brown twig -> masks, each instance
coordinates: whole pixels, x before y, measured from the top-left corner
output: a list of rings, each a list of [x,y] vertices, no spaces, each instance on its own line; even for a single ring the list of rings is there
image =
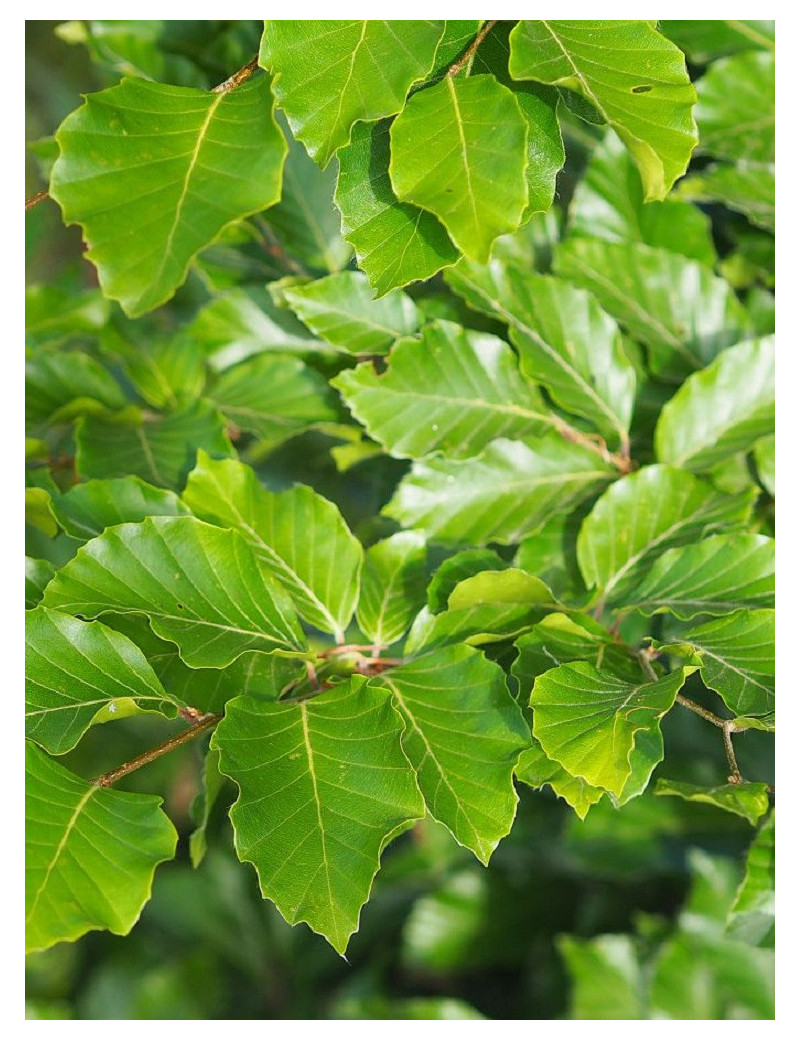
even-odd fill
[[[212,89],[212,92],[221,93],[227,92],[234,89],[249,78],[259,67],[258,58],[257,54],[244,66],[223,82]]]
[[[452,76],[456,75],[461,69],[466,64],[473,58],[475,53],[482,42],[491,29],[496,24],[496,20],[492,20],[485,23],[474,40],[460,58],[449,67],[447,75]]]
[[[134,759],[96,778],[93,783],[100,787],[107,787],[134,771],[182,745],[196,738],[221,720],[222,714],[211,713],[204,715],[196,714],[197,720],[191,728],[171,738],[160,745],[145,752]]]
[[[43,190],[25,200],[25,210],[27,211],[46,199],[50,197],[48,190]]]

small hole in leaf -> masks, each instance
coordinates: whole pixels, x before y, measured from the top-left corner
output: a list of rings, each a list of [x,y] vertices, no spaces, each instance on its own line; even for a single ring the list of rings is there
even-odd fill
[[[640,94],[649,92],[653,89],[652,85],[637,85],[639,86],[632,87],[631,90],[632,93]]]

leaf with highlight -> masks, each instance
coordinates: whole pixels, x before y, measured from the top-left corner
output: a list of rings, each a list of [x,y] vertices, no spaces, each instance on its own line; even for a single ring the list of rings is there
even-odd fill
[[[388,646],[402,637],[425,600],[426,552],[425,542],[421,535],[412,531],[402,531],[369,547],[366,551],[357,612],[358,628],[377,646]]]

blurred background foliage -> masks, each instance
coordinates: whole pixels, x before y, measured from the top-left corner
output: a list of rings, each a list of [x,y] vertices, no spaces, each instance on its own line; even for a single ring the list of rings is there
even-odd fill
[[[226,809],[234,795],[219,799],[208,826],[209,852],[196,870],[190,863],[188,840],[202,759],[200,748],[191,745],[128,776],[122,789],[160,793],[181,837],[177,858],[157,871],[151,900],[129,937],[96,932],[27,958],[27,1018],[34,1019],[744,1019],[773,1017],[773,953],[727,936],[726,919],[742,879],[754,830],[745,820],[716,808],[648,793],[617,811],[605,800],[582,821],[556,796],[520,785],[518,819],[486,869],[430,819],[391,844],[345,961],[303,924],[292,929],[259,893],[254,870],[236,860]],[[85,93],[116,83],[122,74],[142,74],[164,82],[205,87],[219,83],[257,52],[259,22],[28,22],[26,26],[26,197],[43,189],[55,151],[53,132]],[[331,439],[318,431],[295,438],[269,456],[270,485],[304,482],[336,501],[346,518],[367,541],[377,511],[405,464],[379,456],[340,473],[331,458]],[[82,261],[79,231],[64,228],[54,203],[35,206],[26,216],[27,283],[60,288],[67,299],[96,284],[91,266]],[[671,712],[663,725],[671,778],[706,784],[725,773],[723,747],[714,728],[690,713]],[[64,763],[84,775],[96,775],[119,764],[122,739],[129,758],[164,738],[164,721],[144,717],[118,724],[112,761],[104,744],[103,727],[95,727]],[[557,204],[563,209],[598,133],[587,123],[564,121],[568,162],[558,181]],[[736,744],[744,775],[773,777],[772,737],[753,731]],[[174,316],[191,315],[208,296],[201,279],[192,275],[169,309]],[[709,207],[722,248],[746,223]],[[263,269],[262,282],[286,274]]]

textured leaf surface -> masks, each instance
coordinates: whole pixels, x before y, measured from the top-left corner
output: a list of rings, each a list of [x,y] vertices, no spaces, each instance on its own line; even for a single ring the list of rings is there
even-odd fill
[[[709,217],[694,205],[673,197],[661,201],[645,203],[641,178],[625,147],[613,132],[609,132],[592,153],[583,177],[579,180],[569,205],[569,233],[621,242],[633,241],[678,253],[713,266],[716,260]]]
[[[775,353],[774,338],[770,337],[742,343],[727,349],[704,369],[690,376],[662,409],[655,431],[655,448],[658,460],[696,472],[707,470],[735,453],[749,448],[757,439],[774,433],[775,413]]]
[[[738,611],[683,631],[680,637],[681,643],[670,645],[692,650],[699,655],[700,670],[705,684],[719,693],[734,714],[763,715],[775,710],[775,630],[774,609]]]
[[[425,541],[416,531],[402,531],[373,545],[366,551],[357,614],[359,629],[376,645],[389,646],[405,634],[414,616],[425,601],[426,557]]]
[[[371,363],[365,362],[353,370],[345,370],[332,380],[355,417],[365,426],[370,436],[394,456],[418,458],[438,450],[454,459],[472,456],[498,437],[521,437],[543,433],[552,424],[552,417],[536,387],[521,377],[512,349],[496,336],[464,330],[451,322],[435,321],[424,327],[421,337],[399,340],[390,354],[388,370],[379,376]]]
[[[409,475],[402,480],[384,513],[398,520],[401,524],[425,531],[428,537],[449,543],[481,545],[491,541],[512,544],[542,525],[549,516],[575,505],[595,492],[614,476],[614,471],[593,452],[551,434],[530,442],[499,440],[493,442],[475,459],[462,461],[433,458],[424,462],[415,462]]]
[[[98,617],[106,612],[146,614],[156,635],[176,643],[186,663],[193,667],[223,667],[247,650],[301,650],[304,639],[287,594],[272,581],[267,570],[238,532],[216,528],[191,517],[163,517],[111,528],[81,548],[73,560],[60,570],[48,588],[44,601],[46,606],[85,617]]]
[[[696,98],[681,51],[653,28],[651,23],[640,21],[586,21],[521,21],[511,33],[510,74],[517,79],[530,79],[574,90],[592,104],[605,121],[610,124],[629,148],[640,170],[646,200],[662,199],[685,171],[698,137],[691,110]]]
[[[660,719],[672,707],[675,697],[692,668],[679,669],[654,682],[646,682],[635,685],[598,670],[584,661],[559,666],[536,678],[531,696],[534,717],[533,732],[547,756],[562,765],[569,773],[618,796],[622,794],[633,770],[632,758],[638,733],[658,732]],[[656,758],[649,763],[650,770],[658,763]]]
[[[399,337],[416,333],[419,323],[419,317],[414,303],[405,293],[398,291],[390,293],[376,300],[365,276],[360,272],[346,271],[287,290],[284,296],[296,314],[314,333],[333,345],[354,354],[381,354],[386,352]]]
[[[698,543],[667,550],[654,561],[632,591],[626,605],[634,606],[646,614],[668,611],[683,619],[688,619],[700,614],[726,614],[741,608],[772,607],[775,599],[775,549],[773,539],[761,535],[731,534],[711,536]]]
[[[446,609],[450,595],[458,584],[465,579],[481,572],[493,570],[499,571],[505,569],[507,564],[493,549],[467,549],[446,558],[435,571],[428,585],[426,595],[426,605],[433,614]]]
[[[574,809],[579,818],[583,820],[591,807],[599,802],[605,793],[602,788],[594,787],[581,778],[573,776],[558,763],[548,758],[539,743],[535,742],[532,746],[522,752],[515,770],[515,777],[537,790],[547,784],[558,797],[563,799]]]
[[[201,400],[160,418],[138,413],[127,419],[113,422],[92,416],[81,419],[76,430],[76,468],[83,477],[100,479],[137,476],[149,483],[177,490],[182,487],[199,447],[217,455],[230,455],[233,450],[225,429],[224,421],[216,408],[209,401]]]
[[[322,168],[326,167],[334,152],[349,142],[351,129],[355,121],[373,121],[400,112],[411,86],[431,70],[444,26],[442,21],[320,21],[271,20],[265,22],[259,59],[261,65],[274,73],[273,90],[280,106],[286,114],[295,137],[305,145],[309,153]]]
[[[153,873],[158,864],[173,857],[177,841],[176,831],[160,807],[161,798],[106,790],[76,777],[54,761],[33,744],[26,744],[26,951],[41,950],[61,941],[73,941],[90,930],[105,929],[123,936],[133,927],[150,895]]]
[[[447,76],[440,83],[415,93],[391,126],[391,181],[398,198],[431,212],[440,220],[459,249],[480,263],[488,260],[492,242],[500,235],[517,229],[528,200],[526,177],[528,126],[512,93],[491,76],[479,75],[464,79]]]
[[[155,487],[134,476],[105,480],[96,479],[75,485],[53,502],[53,508],[62,527],[71,536],[85,541],[98,535],[106,528],[122,523],[137,522],[154,515],[180,515],[189,512],[174,492]]]
[[[514,265],[505,266],[497,262],[485,267],[462,261],[447,274],[447,281],[472,306],[509,324],[512,341],[519,351],[522,371],[547,388],[556,403],[567,411],[586,418],[606,437],[615,443],[626,442],[636,387],[635,372],[623,349],[621,335],[616,324],[599,306],[590,294],[561,280],[528,273]]]
[[[658,554],[671,547],[692,541],[705,534],[744,522],[752,505],[753,493],[747,491],[737,495],[722,494],[687,472],[663,465],[652,465],[619,480],[603,494],[583,523],[577,542],[578,561],[587,587],[598,586],[608,602],[618,602],[625,596],[625,583],[641,575]]]
[[[342,953],[358,924],[361,907],[367,900],[383,847],[395,828],[424,814],[424,806],[411,768],[400,747],[402,723],[385,692],[363,687],[364,679],[358,678],[304,703],[269,704],[243,697],[231,702],[211,741],[221,754],[220,768],[239,785],[240,795],[231,811],[238,856],[256,867],[263,894],[272,900],[289,923],[304,921]]]
[[[659,795],[674,795],[688,801],[696,801],[710,804],[743,817],[754,826],[769,808],[769,801],[767,793],[767,785],[762,783],[750,783],[728,784],[716,787],[707,788],[697,785],[665,779],[659,779],[656,784],[654,794]]]
[[[259,76],[230,91],[208,92],[128,78],[108,89],[86,97],[84,105],[65,119],[57,134],[61,154],[54,167],[49,188],[68,224],[80,223],[105,296],[119,301],[128,315],[134,318],[164,303],[185,280],[190,260],[231,222],[266,208],[279,200],[286,143],[272,115],[273,104],[268,77]],[[147,162],[148,178],[140,177],[142,163]]]
[[[697,83],[698,102],[695,112],[700,133],[699,151],[723,159],[773,164],[775,157],[775,54],[768,51],[751,51],[714,62]]]
[[[530,743],[527,727],[517,706],[508,693],[502,669],[468,647],[456,646],[441,649],[396,668],[369,683],[390,689],[405,724],[403,749],[417,772],[418,781],[430,814],[446,825],[459,843],[471,849],[486,864],[501,838],[511,829],[517,802],[511,775],[520,751]]]
[[[389,175],[390,150],[389,123],[385,121],[374,125],[361,124],[354,127],[351,144],[338,153],[340,170],[335,199],[342,216],[342,230],[346,239],[355,249],[359,267],[366,273],[372,286],[379,295],[414,281],[428,279],[441,269],[456,262],[460,254],[444,227],[435,216],[411,204],[398,202]]]
[[[773,811],[762,826],[748,851],[745,877],[739,888],[728,919],[727,934],[733,939],[764,947],[774,947],[775,941],[775,819]]]
[[[335,399],[322,376],[299,359],[279,354],[263,353],[225,370],[209,392],[209,397],[227,419],[243,430],[255,433],[270,445],[275,445],[319,422],[334,421],[339,417]]]
[[[73,748],[90,725],[144,711],[159,712],[169,717],[175,717],[178,702],[167,694],[140,649],[126,637],[98,622],[87,622],[40,606],[25,615],[25,645],[26,735],[53,754],[61,754]]]
[[[751,331],[750,319],[727,282],[705,265],[670,252],[638,243],[616,243],[595,239],[573,237],[558,248],[554,263],[557,273],[592,292],[605,310],[647,347],[652,371],[663,379],[679,382],[692,372],[707,365],[724,348],[747,338]]]
[[[363,555],[361,545],[348,529],[336,506],[309,488],[299,485],[283,492],[270,492],[262,486],[251,468],[235,460],[215,460],[201,452],[198,456],[198,466],[191,472],[183,497],[186,504],[204,521],[237,530],[249,545],[265,569],[289,592],[302,616],[313,625],[335,634],[340,642],[356,606]]]

